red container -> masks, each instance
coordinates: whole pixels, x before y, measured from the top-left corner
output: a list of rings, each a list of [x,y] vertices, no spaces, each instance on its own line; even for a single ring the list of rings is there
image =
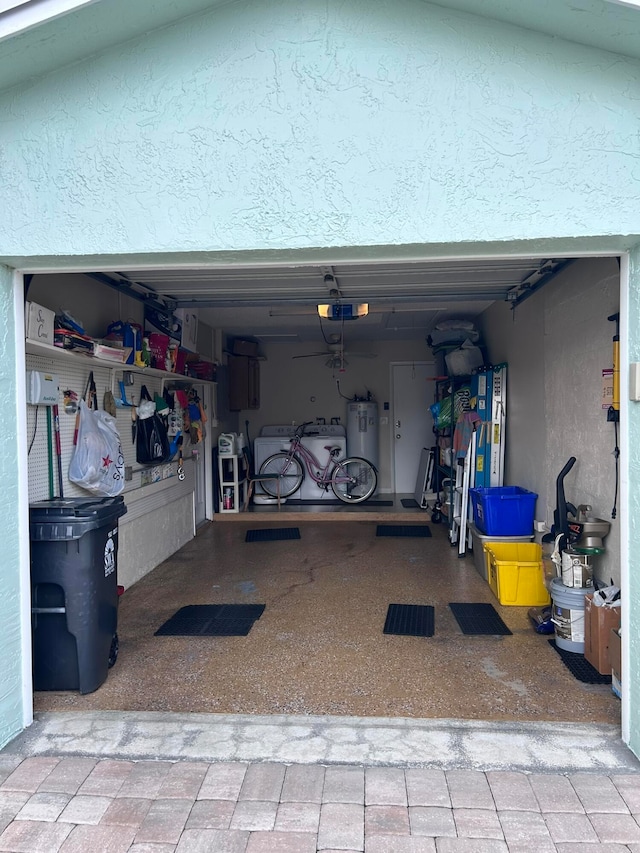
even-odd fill
[[[176,356],[175,373],[180,375],[184,375],[185,373],[186,358],[188,353],[185,349],[179,348]]]
[[[170,339],[169,336],[159,333],[151,333],[149,336],[149,343],[151,358],[151,367],[162,370],[166,370],[166,361]]]

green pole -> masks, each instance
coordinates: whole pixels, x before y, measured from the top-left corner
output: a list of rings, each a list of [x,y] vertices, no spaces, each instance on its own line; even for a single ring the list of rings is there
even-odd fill
[[[46,406],[47,418],[47,439],[48,461],[49,493],[49,497],[50,499],[54,498],[54,478],[53,465],[52,442],[52,414],[50,406]]]

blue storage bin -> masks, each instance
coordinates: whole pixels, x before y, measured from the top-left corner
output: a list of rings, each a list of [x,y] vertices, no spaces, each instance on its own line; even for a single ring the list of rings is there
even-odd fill
[[[533,533],[535,506],[538,495],[518,486],[506,486],[502,487],[477,487],[469,490],[472,500],[475,526],[483,533],[490,536],[527,536]]]

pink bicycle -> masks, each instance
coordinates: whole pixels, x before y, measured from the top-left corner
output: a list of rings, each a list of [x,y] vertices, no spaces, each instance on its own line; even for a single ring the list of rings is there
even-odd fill
[[[377,475],[374,466],[365,459],[357,457],[338,459],[341,447],[327,444],[325,449],[330,452],[324,468],[315,456],[301,441],[306,429],[312,422],[307,422],[300,425],[291,439],[289,450],[273,454],[264,461],[260,467],[259,475],[273,478],[261,480],[262,489],[270,496],[285,498],[297,491],[302,484],[306,471],[319,487],[327,491],[330,485],[337,498],[349,505],[366,501],[375,491],[377,484]]]

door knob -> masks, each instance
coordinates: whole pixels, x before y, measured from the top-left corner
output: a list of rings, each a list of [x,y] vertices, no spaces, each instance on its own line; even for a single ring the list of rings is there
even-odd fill
[[[395,439],[399,439],[401,438],[401,434],[399,433],[397,433],[395,437],[397,438]]]

